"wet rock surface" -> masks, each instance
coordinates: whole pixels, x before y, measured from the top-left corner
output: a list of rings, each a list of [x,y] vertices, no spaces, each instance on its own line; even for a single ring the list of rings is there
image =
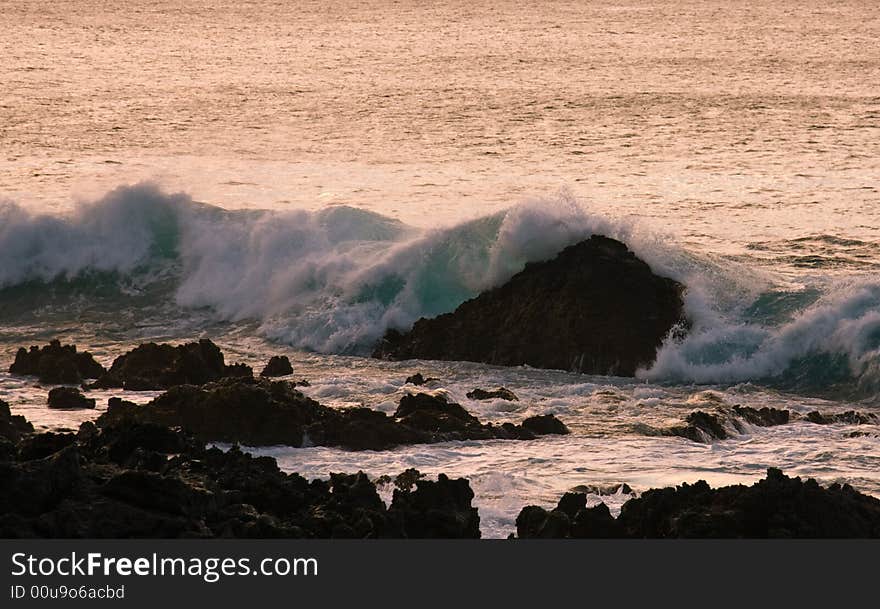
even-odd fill
[[[281,473],[272,457],[253,457],[234,448],[226,452],[209,447],[186,432],[150,424],[128,423],[98,429],[86,422],[78,434],[36,434],[21,440],[15,452],[0,451],[0,537],[105,538],[229,537],[324,538],[479,537],[479,518],[467,479],[452,480],[441,474],[437,481],[420,479],[408,488],[396,488],[390,508],[382,502],[373,483],[363,474],[332,474],[329,480],[307,480],[296,474]]]
[[[586,509],[586,494],[568,493],[561,498],[557,507],[549,511],[537,506],[526,506],[517,517],[517,536],[521,538],[596,538],[600,537],[655,538],[880,538],[880,500],[858,492],[848,485],[833,484],[824,488],[811,479],[790,478],[777,469],[769,468],[766,478],[750,486],[736,485],[712,489],[705,481],[668,488],[650,490],[624,504],[618,518],[613,518],[605,504]]]
[[[486,390],[479,388],[474,389],[466,394],[469,399],[480,400],[497,399],[501,399],[509,401],[517,401],[520,399],[511,391],[504,387],[500,387],[494,390]]]
[[[291,382],[251,379],[227,379],[200,387],[185,385],[172,388],[143,407],[115,399],[108,402],[108,410],[96,421],[99,427],[125,421],[148,422],[190,430],[203,440],[244,444],[254,446],[278,445],[301,446],[306,445],[333,446],[357,450],[369,449],[380,450],[400,445],[458,440],[495,439],[532,439],[545,433],[560,433],[564,426],[554,417],[542,419],[540,425],[484,424],[458,404],[448,402],[445,398],[426,394],[404,396],[393,416],[366,408],[333,409],[322,405],[299,392]]]
[[[253,373],[251,368],[243,364],[226,365],[223,353],[218,346],[208,339],[202,339],[197,342],[175,346],[167,344],[145,343],[115,359],[109,371],[94,383],[94,388],[122,388],[132,391],[163,390],[179,385],[201,385],[219,380],[225,377],[251,377]]]
[[[551,260],[529,264],[502,286],[487,291],[461,305],[453,312],[429,319],[422,318],[407,332],[390,330],[375,348],[374,357],[389,359],[423,359],[469,361],[508,366],[525,365],[595,374],[633,376],[639,367],[651,364],[662,341],[674,328],[685,324],[682,298],[683,286],[671,279],[657,276],[621,242],[601,236],[593,237],[566,248]]]
[[[47,401],[49,407],[59,409],[91,409],[96,407],[96,400],[86,397],[78,388],[62,386],[54,388],[49,391]]]
[[[24,435],[34,431],[33,426],[22,415],[12,415],[9,404],[0,398],[0,437],[10,442],[15,443]]]
[[[272,356],[260,373],[260,376],[267,377],[274,377],[285,376],[293,373],[293,369],[288,357],[286,356]]]
[[[89,352],[78,352],[75,345],[62,345],[59,340],[53,340],[47,345],[42,347],[32,346],[28,349],[19,348],[16,354],[14,362],[9,366],[9,372],[13,374],[37,376],[41,383],[52,384],[79,384],[85,379],[101,377],[105,372],[103,366],[96,362]]]

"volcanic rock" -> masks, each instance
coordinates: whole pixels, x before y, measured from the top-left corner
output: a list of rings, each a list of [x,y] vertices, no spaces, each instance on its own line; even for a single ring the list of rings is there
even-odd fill
[[[9,373],[23,375],[36,375],[41,383],[52,384],[79,384],[83,379],[98,378],[105,373],[104,367],[97,363],[89,352],[77,352],[76,345],[61,345],[60,340],[52,340],[48,345],[41,348],[37,346],[31,346],[29,350],[19,347],[14,361],[9,368]]]
[[[293,373],[293,369],[288,357],[286,356],[272,356],[260,374],[260,376],[267,377],[272,377],[285,376]]]
[[[95,408],[96,399],[86,398],[78,388],[61,386],[51,389],[48,394],[48,404],[50,408],[61,409],[88,409]]]
[[[251,367],[241,364],[226,366],[222,351],[209,339],[202,339],[197,342],[174,346],[167,344],[145,343],[123,355],[116,358],[107,374],[102,377],[92,386],[98,388],[124,388],[131,391],[161,390],[180,385],[201,385],[219,380],[225,377],[252,377]]]
[[[517,519],[518,537],[541,537],[719,538],[880,538],[880,500],[858,492],[848,485],[833,484],[824,488],[811,479],[804,482],[799,478],[788,478],[779,469],[769,468],[765,479],[750,486],[736,485],[713,489],[704,481],[672,488],[650,490],[624,504],[619,517],[614,520],[604,505],[602,514],[579,508],[568,528],[560,526],[554,512],[571,513],[574,509],[572,500],[561,501],[558,508],[549,512],[533,505],[524,508]]]
[[[450,403],[443,398],[426,394],[404,396],[393,416],[366,408],[335,409],[324,406],[298,392],[291,382],[260,379],[229,379],[199,387],[187,385],[173,387],[143,407],[114,398],[108,402],[108,410],[96,421],[99,427],[125,422],[153,423],[169,427],[181,427],[192,432],[202,440],[250,445],[335,446],[356,450],[382,450],[400,445],[457,440],[492,439],[531,439],[542,433],[553,433],[560,426],[551,421],[532,430],[508,423],[500,426],[482,423],[458,404]]]
[[[453,312],[430,319],[422,318],[407,333],[390,329],[374,350],[373,357],[396,360],[411,359],[460,360],[510,366],[525,365],[595,374],[633,376],[638,368],[649,365],[655,360],[657,349],[674,328],[686,326],[682,296],[684,288],[674,280],[658,276],[619,241],[596,235],[567,248],[551,260],[529,264],[502,286],[487,291],[461,305]]]
[[[488,391],[478,388],[477,388],[466,394],[469,399],[479,400],[496,399],[501,399],[509,401],[518,401],[518,397],[511,391],[503,387]]]
[[[22,415],[11,415],[10,407],[7,402],[0,400],[0,438],[4,438],[12,443],[17,442],[23,435],[34,432],[33,426]]]

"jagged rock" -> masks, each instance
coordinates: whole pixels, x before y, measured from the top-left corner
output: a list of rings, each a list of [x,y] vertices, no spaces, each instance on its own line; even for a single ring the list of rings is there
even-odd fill
[[[89,352],[77,352],[76,345],[62,345],[58,339],[50,341],[48,345],[41,348],[37,346],[31,346],[29,350],[19,347],[14,361],[8,371],[13,374],[37,376],[42,383],[51,384],[78,384],[87,378],[98,378],[105,373],[104,367],[97,363]]]
[[[435,378],[428,378],[424,377],[421,373],[417,373],[406,378],[405,384],[411,384],[419,386],[438,380]]]
[[[528,506],[522,509],[516,520],[518,538],[557,538],[580,537],[605,538],[619,537],[621,533],[620,529],[606,505],[601,504],[588,509],[586,505],[586,495],[582,493],[565,493],[555,509],[548,511],[538,506]]]
[[[70,387],[57,387],[49,390],[47,402],[50,408],[63,409],[90,409],[95,408],[96,400],[91,398],[86,398],[78,388]]]
[[[775,426],[789,423],[791,419],[791,411],[765,407],[758,409],[736,405],[732,407],[735,413],[750,424],[763,427]]]
[[[511,391],[503,387],[488,391],[478,388],[477,388],[466,394],[469,399],[479,400],[496,399],[501,399],[509,401],[518,401],[518,397]]]
[[[422,479],[415,481],[416,491],[395,489],[388,516],[398,521],[402,526],[404,536],[410,538],[480,538],[478,510],[471,504],[474,495],[466,478],[451,480],[444,474],[439,474],[437,481],[426,480]]]
[[[626,494],[632,494],[633,492],[632,488],[627,483],[617,483],[619,484],[603,485],[578,485],[572,488],[570,492],[579,493],[592,494],[600,496],[605,496],[614,495],[619,493]]]
[[[437,481],[419,480],[417,489],[397,488],[391,508],[387,509],[365,474],[332,474],[329,480],[308,481],[298,475],[281,472],[273,458],[251,456],[234,447],[226,452],[206,446],[186,432],[153,425],[122,422],[99,429],[85,424],[78,434],[40,434],[27,437],[16,447],[4,438],[0,442],[17,449],[19,458],[0,458],[0,537],[158,538],[163,537],[478,537],[478,512],[471,505],[473,494],[466,480],[451,480],[441,475]],[[117,408],[128,407],[118,400]]]
[[[167,344],[145,343],[115,359],[109,371],[92,386],[96,388],[124,388],[131,391],[161,390],[180,385],[201,385],[219,380],[225,377],[252,377],[252,368],[243,364],[226,365],[222,351],[209,339],[202,339],[195,343],[189,343],[177,346]]]
[[[523,421],[522,426],[525,429],[537,435],[565,435],[571,433],[566,425],[552,414],[538,415],[529,417]]]
[[[28,461],[45,458],[69,446],[75,442],[76,438],[75,434],[65,433],[47,432],[28,436],[20,441],[18,447],[18,459],[21,461]]]
[[[267,377],[272,377],[285,376],[293,373],[293,369],[288,357],[286,356],[272,356],[260,374],[260,376]]]
[[[857,425],[876,424],[878,420],[877,414],[869,413],[864,413],[857,411],[850,410],[842,413],[834,414],[824,414],[817,411],[813,411],[807,414],[806,418],[809,422],[822,425],[838,423]]]
[[[726,439],[730,436],[726,424],[738,433],[744,433],[746,429],[742,422],[757,426],[766,427],[787,424],[792,420],[791,413],[787,410],[764,407],[758,409],[736,405],[731,408],[720,406],[713,412],[709,413],[699,410],[693,411],[687,416],[683,425],[673,426],[661,432],[665,435],[679,436],[695,442],[703,443]]]
[[[799,478],[788,478],[779,469],[769,468],[765,479],[750,486],[736,485],[713,489],[704,481],[672,488],[650,490],[624,504],[617,519],[594,513],[589,516],[579,509],[569,529],[552,527],[553,536],[590,537],[617,536],[631,538],[757,538],[780,537],[805,538],[880,538],[880,500],[858,492],[848,485],[833,484],[824,488],[811,479],[804,482]],[[533,505],[523,509],[517,521],[519,537],[547,537],[547,512]]]
[[[398,360],[407,359],[459,360],[511,366],[524,365],[597,374],[633,376],[637,369],[654,361],[657,349],[674,328],[685,326],[682,296],[684,287],[673,280],[657,276],[621,242],[595,235],[586,240],[566,248],[551,260],[529,264],[502,286],[487,291],[461,305],[453,312],[430,319],[422,318],[407,333],[390,329],[374,350],[373,357]]]
[[[124,422],[154,423],[165,426],[186,428],[206,441],[235,442],[253,446],[280,445],[301,446],[305,445],[336,446],[356,450],[383,450],[399,445],[469,439],[532,439],[537,433],[512,424],[497,426],[482,424],[459,405],[427,394],[403,397],[394,416],[365,408],[335,409],[326,407],[303,395],[289,382],[251,379],[227,379],[200,387],[185,385],[173,387],[143,407],[114,398],[108,402],[108,410],[96,420],[99,427]]]
[[[25,434],[32,433],[34,430],[33,426],[21,415],[12,415],[9,404],[0,399],[0,438],[4,438],[12,443],[16,442]]]

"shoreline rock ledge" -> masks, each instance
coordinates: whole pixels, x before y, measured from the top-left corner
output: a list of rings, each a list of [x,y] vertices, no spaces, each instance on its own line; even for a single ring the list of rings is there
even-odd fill
[[[588,239],[566,248],[551,260],[529,264],[502,286],[487,291],[461,305],[453,312],[429,319],[419,319],[408,333],[390,329],[375,348],[373,357],[393,360],[422,359],[468,361],[507,366],[527,365],[538,368],[558,369],[591,374],[634,376],[637,369],[652,363],[662,342],[675,327],[687,327],[682,297],[685,287],[674,280],[658,276],[622,242],[595,234]]]

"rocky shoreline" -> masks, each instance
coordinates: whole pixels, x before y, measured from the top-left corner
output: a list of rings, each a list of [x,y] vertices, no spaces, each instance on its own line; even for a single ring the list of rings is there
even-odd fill
[[[20,350],[10,371],[46,378],[78,378],[87,394],[86,374],[99,379],[98,386],[124,386],[131,390],[164,387],[164,393],[142,406],[113,397],[97,421],[83,423],[76,433],[37,433],[24,417],[12,415],[8,404],[0,400],[0,537],[152,537],[479,538],[479,515],[468,479],[439,475],[431,481],[414,470],[370,480],[363,472],[330,474],[330,480],[311,480],[281,471],[273,458],[250,456],[237,445],[331,446],[352,450],[385,450],[401,445],[462,440],[531,440],[541,435],[569,433],[564,423],[552,415],[532,416],[518,423],[482,423],[459,404],[420,388],[402,398],[393,415],[365,408],[331,409],[303,395],[290,380],[270,380],[269,375],[294,372],[288,361],[277,358],[256,378],[250,367],[226,364],[221,351],[209,340],[177,346],[148,344],[119,357],[108,372],[73,346],[54,341],[47,346]],[[587,508],[587,491],[566,493],[552,510],[526,505],[517,518],[517,538],[804,537],[880,537],[880,500],[838,484],[823,488],[812,480],[791,479],[772,467],[765,479],[750,487],[738,485],[712,489],[704,482],[646,491],[626,501],[616,519],[604,503]],[[748,426],[786,425],[796,420],[818,425],[840,422],[861,425],[877,423],[875,414],[858,412],[797,414],[786,410],[719,405],[711,410],[695,410],[680,423],[657,432],[698,442],[720,441]],[[46,407],[93,408],[95,402],[73,386],[53,387]],[[473,399],[518,400],[514,393],[502,388],[473,390]],[[433,381],[416,374],[408,380],[415,388]],[[395,488],[387,505],[378,491],[392,484]],[[233,445],[226,451],[210,446],[214,441]]]

